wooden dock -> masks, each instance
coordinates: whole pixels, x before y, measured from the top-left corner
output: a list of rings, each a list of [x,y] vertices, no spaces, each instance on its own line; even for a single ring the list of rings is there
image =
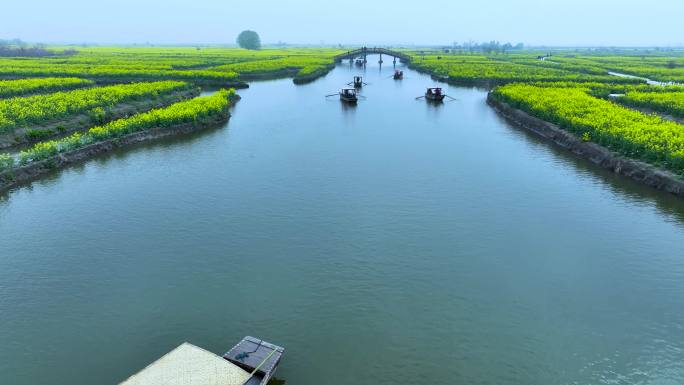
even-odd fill
[[[255,371],[255,376],[246,385],[259,384],[266,384],[275,372],[283,354],[284,348],[250,336],[243,338],[240,342],[223,355],[223,358],[240,367],[250,372]]]

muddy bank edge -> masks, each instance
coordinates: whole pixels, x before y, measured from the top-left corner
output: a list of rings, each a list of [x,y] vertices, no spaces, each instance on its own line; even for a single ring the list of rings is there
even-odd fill
[[[526,129],[572,152],[577,155],[613,172],[630,178],[645,185],[680,196],[684,197],[684,179],[677,175],[649,164],[622,156],[595,143],[583,141],[579,138],[556,125],[537,118],[521,110],[513,108],[507,104],[496,100],[490,91],[487,97],[487,103],[508,121],[518,127]]]
[[[163,138],[196,132],[207,128],[214,127],[229,120],[231,115],[226,108],[226,112],[199,123],[187,123],[161,128],[154,128],[120,137],[91,144],[73,151],[62,153],[41,161],[35,162],[0,173],[0,192],[4,192],[9,189],[40,178],[44,174],[82,162],[94,157],[111,151],[115,149],[124,147],[139,143],[148,142]],[[229,105],[233,105],[240,99],[238,95]]]

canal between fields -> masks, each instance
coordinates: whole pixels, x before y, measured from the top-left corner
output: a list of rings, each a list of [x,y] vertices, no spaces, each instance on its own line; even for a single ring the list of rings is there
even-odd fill
[[[344,64],[313,84],[295,87],[289,79],[254,83],[233,110],[233,117],[225,127],[120,151],[65,170],[3,196],[0,211],[0,383],[18,385],[73,385],[116,384],[185,340],[221,354],[245,335],[255,335],[287,348],[278,375],[292,385],[497,384],[547,384],[684,383],[684,204],[678,199],[606,172],[505,123],[485,103],[486,91],[443,85],[456,101],[434,106],[416,98],[434,81],[408,69],[403,82],[391,79],[392,65],[379,69],[373,56],[366,71]],[[369,84],[356,108],[323,96],[333,93],[361,72]]]

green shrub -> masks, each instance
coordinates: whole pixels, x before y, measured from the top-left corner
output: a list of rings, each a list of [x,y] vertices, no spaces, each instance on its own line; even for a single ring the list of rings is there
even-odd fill
[[[107,115],[107,114],[106,110],[102,107],[97,107],[89,111],[89,116],[92,122],[97,124],[105,122]]]
[[[31,129],[26,132],[25,136],[29,139],[34,140],[43,139],[52,135],[54,135],[52,131],[48,129]]]
[[[0,154],[0,172],[2,172],[11,169],[14,165],[14,158],[9,154]]]

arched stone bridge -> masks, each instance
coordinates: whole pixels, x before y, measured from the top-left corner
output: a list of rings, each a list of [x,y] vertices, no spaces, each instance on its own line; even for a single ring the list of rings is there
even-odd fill
[[[379,48],[375,47],[373,48],[363,47],[358,49],[346,52],[347,53],[340,54],[334,57],[335,62],[340,62],[345,59],[352,59],[360,57],[364,58],[368,55],[373,54],[387,55],[398,59],[402,62],[407,63],[411,61],[411,57],[407,54],[392,50],[384,48]]]

